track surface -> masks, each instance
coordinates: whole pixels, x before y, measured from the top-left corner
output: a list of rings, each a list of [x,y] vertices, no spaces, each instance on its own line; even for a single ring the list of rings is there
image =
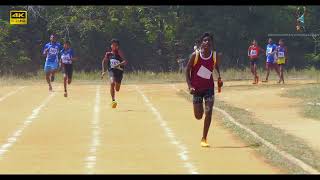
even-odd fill
[[[55,92],[49,93],[45,84],[27,86],[0,101],[0,173],[74,173],[139,174],[144,173],[163,174],[216,173],[231,174],[240,173],[262,173],[273,174],[286,172],[268,164],[264,158],[257,154],[253,147],[243,142],[229,130],[223,127],[221,121],[221,115],[214,113],[213,120],[209,134],[209,143],[213,146],[209,148],[200,148],[203,121],[198,121],[193,117],[192,104],[184,98],[178,95],[170,84],[127,85],[123,85],[119,94],[117,94],[118,104],[117,109],[111,109],[110,104],[109,88],[105,85],[84,85],[74,84],[70,86],[68,99],[63,97],[61,84],[54,84]],[[13,91],[18,90],[18,86],[0,87],[0,98]],[[183,84],[177,84],[177,88],[185,88]]]

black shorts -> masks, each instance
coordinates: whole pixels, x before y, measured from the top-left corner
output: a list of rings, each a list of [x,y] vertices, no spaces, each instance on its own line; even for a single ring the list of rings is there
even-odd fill
[[[214,89],[209,89],[199,92],[195,92],[193,95],[193,104],[202,104],[203,102],[203,98],[205,102],[212,101],[214,104]]]
[[[112,77],[117,84],[118,82],[120,85],[123,78],[123,71],[118,69],[112,69],[114,68],[110,69],[109,70],[109,75],[110,79]]]
[[[257,64],[257,60],[259,59],[250,59],[250,64],[252,65],[256,65]]]
[[[67,75],[68,79],[72,79],[73,71],[73,65],[71,64],[62,64],[62,70],[63,74]]]

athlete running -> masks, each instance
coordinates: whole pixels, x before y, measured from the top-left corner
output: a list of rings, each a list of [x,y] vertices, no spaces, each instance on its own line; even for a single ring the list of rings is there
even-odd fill
[[[45,45],[43,49],[43,55],[46,56],[46,61],[44,66],[44,70],[46,74],[46,80],[49,86],[49,91],[52,91],[52,87],[51,82],[55,81],[54,80],[54,76],[58,68],[58,64],[59,60],[58,55],[59,57],[59,52],[60,52],[62,48],[61,44],[57,42],[57,40],[56,35],[52,34],[50,37],[50,42]]]
[[[72,48],[71,50],[71,43],[68,41],[67,41],[64,43],[63,50],[61,50],[61,56],[60,67],[62,67],[62,71],[64,76],[64,97],[66,97],[68,96],[67,89],[67,83],[70,84],[71,84],[72,80],[73,68],[73,61],[74,61],[78,58],[74,57],[74,53]]]
[[[279,41],[279,47],[278,45],[276,49],[277,57],[277,61],[280,71],[280,78],[278,82],[279,83],[281,83],[281,80],[284,85],[284,75],[283,77],[284,66],[288,61],[288,55],[287,57],[288,53],[287,48],[284,43],[284,41],[285,40],[281,39]]]
[[[271,38],[269,38],[268,41],[268,45],[266,47],[266,71],[267,69],[266,79],[263,81],[261,82],[268,82],[268,78],[270,73],[270,70],[275,69],[276,72],[279,77],[280,77],[280,75],[278,67],[276,63],[275,58],[276,50],[275,52],[277,45],[273,43]]]
[[[106,53],[102,61],[102,72],[101,77],[102,79],[105,74],[105,70],[104,69],[105,63],[108,63],[108,69],[110,80],[110,93],[112,98],[112,102],[111,104],[112,108],[116,108],[117,104],[116,100],[115,99],[115,91],[119,92],[121,84],[121,83],[123,76],[124,67],[127,63],[127,60],[124,59],[124,56],[122,52],[119,48],[120,44],[118,40],[116,39],[112,39],[111,42],[111,52],[106,52]]]
[[[263,51],[264,53],[264,49],[260,48],[258,45],[256,40],[253,40],[251,45],[249,46],[248,51],[248,56],[250,60],[250,68],[252,73],[254,77],[253,76],[254,81],[253,79],[253,84],[258,84],[259,80],[259,76],[257,74],[257,61],[259,57],[260,51]]]
[[[216,52],[212,50],[213,48],[213,37],[209,33],[205,33],[201,38],[201,44],[200,51],[193,52],[191,56],[187,65],[186,76],[186,81],[190,92],[193,96],[193,102],[194,114],[196,119],[201,120],[204,113],[205,113],[204,127],[203,131],[203,135],[200,143],[202,147],[209,147],[209,144],[207,142],[207,136],[211,122],[212,116],[212,110],[214,103],[214,82],[212,74],[215,68],[219,76],[218,78],[221,82],[220,86],[222,86],[222,83],[218,64],[216,62],[220,62],[220,58],[216,56]],[[205,102],[205,112],[203,108],[203,98]]]

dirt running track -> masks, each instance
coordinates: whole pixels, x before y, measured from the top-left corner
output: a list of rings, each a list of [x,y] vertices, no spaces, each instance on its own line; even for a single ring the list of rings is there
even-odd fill
[[[193,119],[192,104],[184,98],[178,95],[170,85],[128,85],[122,86],[121,92],[118,96],[118,109],[111,109],[107,85],[74,85],[70,87],[68,99],[63,97],[62,88],[55,84],[55,92],[49,93],[45,84],[40,85],[28,86],[0,101],[0,173],[104,173],[108,174],[119,173],[154,173],[158,174],[221,173],[285,173],[284,169],[280,170],[266,163],[265,159],[257,154],[253,148],[245,144],[231,132],[223,127],[218,115],[214,112],[214,120],[209,133],[209,143],[213,146],[210,148],[201,148],[200,144],[203,122]],[[17,89],[17,86],[9,86],[0,89],[0,98]]]
[[[267,86],[269,85],[249,86],[250,87],[241,86],[224,89],[223,96],[219,96],[220,99],[232,105],[248,111],[254,113],[258,120],[262,121],[263,123],[270,124],[275,127],[279,128],[294,136],[301,138],[311,146],[317,150],[320,150],[320,140],[319,135],[320,125],[320,121],[319,121],[304,117],[301,114],[301,100],[297,98],[292,98],[282,97],[281,94],[285,94],[288,89],[296,88],[308,83],[315,83],[312,81],[301,81],[290,81],[285,85]],[[229,82],[230,86],[236,84],[233,82]],[[271,82],[267,84],[275,84],[275,82]]]

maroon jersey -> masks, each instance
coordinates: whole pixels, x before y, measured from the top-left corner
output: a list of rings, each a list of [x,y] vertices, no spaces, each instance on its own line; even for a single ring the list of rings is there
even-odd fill
[[[211,52],[209,57],[208,58],[204,58],[202,54],[198,51],[196,51],[196,55],[192,70],[191,71],[191,86],[196,89],[194,90],[197,92],[201,92],[208,89],[213,89],[214,87],[214,83],[212,74],[213,72],[216,61],[216,52]]]

